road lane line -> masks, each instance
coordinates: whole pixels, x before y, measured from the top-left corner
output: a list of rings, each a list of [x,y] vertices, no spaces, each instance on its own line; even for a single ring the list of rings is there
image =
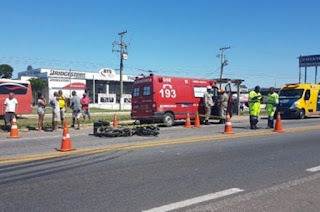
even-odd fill
[[[191,206],[196,204],[223,197],[237,193],[244,191],[244,190],[237,188],[233,188],[222,191],[205,195],[178,202],[162,206],[158,207],[143,211],[144,212],[165,212],[175,210],[186,207]]]
[[[237,204],[255,199],[257,199],[265,195],[276,194],[277,192],[287,190],[296,186],[302,185],[309,182],[320,179],[320,173],[317,173],[306,177],[300,178],[269,187],[249,192],[242,193],[233,197],[215,201],[211,203],[206,204],[202,204],[193,208],[189,210],[184,210],[188,212],[201,211],[227,211],[225,207],[231,207],[235,204]],[[254,210],[252,211],[256,211],[258,210]],[[280,211],[282,210],[277,210]]]
[[[320,171],[320,166],[315,166],[317,167],[311,167],[313,168],[306,169],[306,171],[311,172],[315,172]]]
[[[281,135],[270,131],[259,131],[261,132],[256,132],[242,133],[226,135],[225,134],[221,135],[217,135],[198,137],[185,138],[166,140],[140,142],[129,144],[120,144],[104,147],[93,148],[83,149],[78,149],[77,151],[69,152],[60,152],[30,155],[21,156],[4,158],[0,158],[0,165],[3,164],[17,163],[42,160],[51,159],[62,157],[73,156],[83,154],[83,155],[88,154],[95,154],[105,152],[127,150],[129,150],[161,146],[170,145],[183,144],[201,142],[207,142],[219,140],[235,139],[240,138],[259,136],[268,135]],[[286,129],[286,133],[290,132],[295,133],[303,131],[317,130],[320,129],[320,125],[316,126],[312,126],[297,128],[292,128]]]

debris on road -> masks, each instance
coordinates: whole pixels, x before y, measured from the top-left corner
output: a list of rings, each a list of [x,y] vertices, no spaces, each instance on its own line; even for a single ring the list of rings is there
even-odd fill
[[[147,125],[149,126],[141,125],[134,125],[130,127],[125,127],[115,128],[110,126],[110,122],[96,121],[94,123],[93,130],[93,134],[90,135],[92,135],[100,137],[129,137],[134,135],[141,136],[158,136],[160,130],[158,126],[156,125]]]

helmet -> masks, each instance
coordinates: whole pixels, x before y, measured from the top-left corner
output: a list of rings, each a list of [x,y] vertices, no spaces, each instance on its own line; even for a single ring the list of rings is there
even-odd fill
[[[224,87],[223,89],[222,87],[219,91],[220,93],[224,93],[225,91]]]
[[[207,86],[207,90],[212,90],[212,86]]]
[[[53,100],[50,100],[50,104],[51,106],[55,106],[55,100],[51,99]]]

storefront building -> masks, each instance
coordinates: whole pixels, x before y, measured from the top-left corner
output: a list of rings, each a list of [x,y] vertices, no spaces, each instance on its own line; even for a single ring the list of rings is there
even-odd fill
[[[72,90],[76,91],[78,96],[82,96],[85,91],[88,94],[92,101],[91,106],[100,108],[113,109],[119,109],[120,95],[120,75],[115,73],[114,69],[104,68],[96,73],[92,72],[76,71],[71,70],[51,69],[42,68],[34,69],[29,69],[18,73],[18,79],[25,80],[35,77],[44,79],[48,81],[48,88],[43,91],[43,92],[47,98],[52,98],[55,91],[62,90],[66,97],[70,98]],[[123,75],[123,79],[124,91],[123,95],[124,109],[131,109],[131,96],[132,88],[135,76]]]

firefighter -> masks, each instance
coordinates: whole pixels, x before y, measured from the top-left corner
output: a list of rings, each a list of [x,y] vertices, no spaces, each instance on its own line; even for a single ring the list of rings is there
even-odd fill
[[[260,112],[260,104],[262,97],[261,93],[260,92],[260,86],[256,86],[254,90],[249,93],[249,103],[250,121],[250,128],[253,129],[258,129],[257,127],[258,119]]]
[[[211,110],[214,105],[211,93],[212,93],[212,88],[211,86],[207,86],[207,92],[204,93],[204,97],[205,111],[205,124],[208,125],[209,125],[209,119],[211,114]]]
[[[229,97],[227,93],[226,93],[224,88],[221,88],[219,92],[220,93],[218,101],[218,105],[219,115],[220,117],[221,115],[222,119],[221,118],[219,124],[223,124],[225,123],[226,115],[228,104]]]
[[[277,105],[279,101],[279,97],[277,93],[273,90],[275,90],[274,87],[270,87],[269,92],[267,99],[267,103],[266,108],[268,116],[267,130],[274,127],[274,116],[276,108],[276,104]]]

